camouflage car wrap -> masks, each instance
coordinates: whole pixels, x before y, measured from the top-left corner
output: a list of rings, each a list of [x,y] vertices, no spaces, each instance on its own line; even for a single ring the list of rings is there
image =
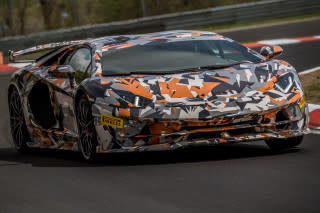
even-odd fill
[[[156,42],[169,42],[179,40],[204,39],[235,41],[214,33],[198,31],[172,31],[141,35],[115,36],[79,41],[69,43],[53,44],[58,50],[51,55],[63,52],[72,51],[80,46],[85,46],[90,48],[92,58],[91,63],[90,77],[77,84],[65,76],[53,75],[52,71],[60,67],[59,63],[44,66],[41,60],[15,72],[12,76],[9,91],[13,87],[17,88],[22,99],[28,131],[32,137],[27,146],[72,150],[77,151],[79,138],[78,134],[76,114],[76,102],[79,94],[85,94],[91,104],[92,112],[98,143],[95,151],[99,153],[133,151],[145,151],[171,149],[188,146],[209,145],[276,138],[285,138],[299,136],[307,133],[308,114],[302,86],[296,71],[290,64],[281,60],[263,60],[259,63],[245,62],[221,69],[196,69],[180,73],[164,74],[134,74],[122,76],[103,76],[101,61],[103,52]],[[30,106],[30,93],[37,88],[38,84],[47,85],[54,119],[51,127],[45,128],[37,122]],[[284,88],[278,85],[290,78],[290,87]],[[19,51],[16,55],[27,53],[29,51]],[[49,44],[45,48],[54,46]],[[253,51],[247,47],[248,52]],[[37,50],[42,47],[38,45]]]

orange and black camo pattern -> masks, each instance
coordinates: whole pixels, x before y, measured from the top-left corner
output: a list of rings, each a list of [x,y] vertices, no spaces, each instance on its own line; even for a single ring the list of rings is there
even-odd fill
[[[289,63],[281,60],[263,60],[259,63],[253,63],[249,61],[222,69],[205,69],[183,72],[185,73],[114,76],[103,76],[101,63],[102,53],[109,50],[126,48],[138,45],[143,45],[158,41],[165,42],[180,40],[201,39],[226,40],[234,42],[230,39],[214,33],[198,31],[171,31],[144,35],[114,36],[85,40],[61,44],[61,51],[71,51],[78,46],[85,45],[90,47],[92,52],[92,65],[91,76],[78,85],[71,85],[70,79],[51,75],[50,70],[55,70],[57,65],[44,66],[36,63],[16,72],[12,77],[11,84],[18,87],[24,103],[28,128],[33,137],[30,146],[74,150],[78,150],[78,134],[75,116],[75,104],[79,91],[85,92],[91,102],[98,143],[97,151],[102,153],[128,151],[141,151],[171,149],[188,146],[208,145],[275,138],[283,138],[304,135],[307,131],[306,125],[308,118],[308,114],[302,86],[296,71]],[[28,96],[32,89],[39,81],[47,84],[50,92],[50,98],[57,124],[57,128],[45,129],[33,122],[32,111],[28,104]],[[42,48],[59,47],[59,43],[35,47],[11,54],[15,56],[38,50]],[[292,85],[286,90],[279,88],[278,83],[289,76],[292,80]]]

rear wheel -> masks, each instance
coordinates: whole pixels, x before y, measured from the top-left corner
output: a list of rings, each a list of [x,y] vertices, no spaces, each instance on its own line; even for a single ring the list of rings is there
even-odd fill
[[[96,149],[97,143],[95,127],[93,122],[93,118],[91,109],[91,105],[87,98],[83,95],[79,98],[79,101],[77,105],[77,118],[79,137],[79,147],[82,154],[86,161],[94,161],[96,158]]]
[[[303,139],[303,136],[298,136],[296,137],[280,139],[274,139],[266,140],[267,145],[273,150],[278,151],[280,151],[292,148],[297,146],[300,145]]]
[[[21,152],[22,153],[30,150],[31,149],[27,146],[27,142],[30,140],[30,136],[26,125],[22,104],[21,101],[20,96],[17,89],[14,86],[13,88],[9,95],[9,104],[10,124],[11,132],[13,140],[14,145],[17,151]]]

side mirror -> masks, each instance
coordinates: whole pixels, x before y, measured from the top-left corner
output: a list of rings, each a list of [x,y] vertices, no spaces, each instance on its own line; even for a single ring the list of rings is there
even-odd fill
[[[272,46],[263,46],[260,50],[260,54],[264,56],[265,58],[269,59],[273,58],[282,54],[283,50],[280,46],[276,45]]]
[[[53,67],[47,71],[49,72],[48,73],[56,77],[65,78],[69,78],[70,82],[70,85],[72,89],[74,86],[74,78],[75,72],[71,65],[66,65],[59,65],[61,66]]]

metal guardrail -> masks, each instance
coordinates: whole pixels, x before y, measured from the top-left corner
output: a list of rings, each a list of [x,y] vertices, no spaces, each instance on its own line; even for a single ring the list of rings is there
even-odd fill
[[[6,52],[10,49],[22,49],[40,44],[60,41],[80,39],[91,37],[97,37],[109,35],[122,34],[143,33],[167,30],[184,29],[193,29],[193,28],[227,24],[237,23],[267,19],[293,16],[312,13],[320,10],[320,0],[269,0],[265,1],[226,6],[199,10],[141,18],[126,21],[116,22],[86,26],[50,31],[23,36],[8,37],[0,39],[0,51]]]

